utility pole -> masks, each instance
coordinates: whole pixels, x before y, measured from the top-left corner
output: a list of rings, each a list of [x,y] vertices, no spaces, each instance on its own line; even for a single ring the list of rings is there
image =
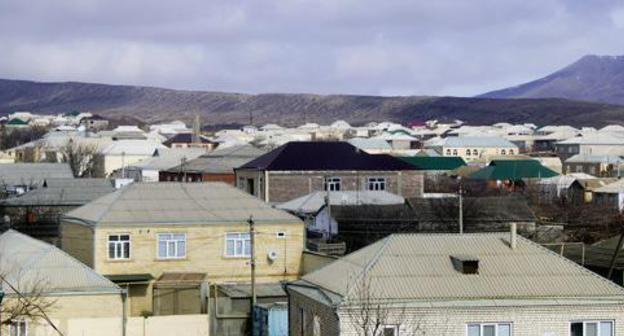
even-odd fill
[[[459,187],[458,194],[459,192],[458,199],[458,207],[459,213],[458,213],[459,233],[463,235],[463,201],[462,188],[461,177],[459,180]]]
[[[611,260],[607,278],[609,280],[611,280],[614,269],[617,262],[617,259],[621,249],[624,242],[624,232],[622,232],[619,239],[615,249]]]
[[[124,150],[121,154],[122,160],[122,169],[121,174],[122,179],[125,179],[125,152]]]
[[[181,162],[181,166],[180,164],[182,174],[182,178],[183,178],[182,182],[187,182],[186,162],[186,157],[182,157]]]
[[[255,276],[255,270],[256,266],[255,261],[255,223],[251,214],[248,221],[249,226],[250,242],[250,256],[251,278],[251,289],[250,312],[250,322],[253,317],[253,310],[256,303],[256,299]]]

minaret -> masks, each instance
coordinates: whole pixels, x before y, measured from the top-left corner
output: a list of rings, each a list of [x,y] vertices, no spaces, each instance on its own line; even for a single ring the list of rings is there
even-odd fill
[[[201,128],[200,119],[199,115],[196,115],[193,124],[192,143],[196,145],[201,143],[200,137],[201,133]]]

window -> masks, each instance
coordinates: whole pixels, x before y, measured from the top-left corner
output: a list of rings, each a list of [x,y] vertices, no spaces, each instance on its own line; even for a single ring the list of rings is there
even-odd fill
[[[503,148],[501,151],[501,155],[506,155],[506,152]]]
[[[457,156],[458,154],[458,153],[457,149],[454,149],[453,152],[453,156]]]
[[[238,188],[244,190],[245,190],[245,178],[241,177],[239,177],[238,180]]]
[[[377,177],[370,177],[372,178],[368,178],[366,188],[367,186],[367,190],[377,191],[381,191],[386,190],[386,180],[385,178]]]
[[[468,149],[466,151],[466,156],[470,156],[471,155],[471,151],[472,150]]]
[[[395,325],[385,325],[387,326],[383,326],[381,330],[381,336],[398,336],[399,334],[399,326]]]
[[[279,239],[285,239],[286,237],[286,232],[280,231],[282,232],[277,232],[276,234],[276,238]]]
[[[449,149],[446,150],[446,155],[449,156],[451,155],[451,150]]]
[[[570,336],[613,336],[614,334],[613,321],[578,321],[570,323]]]
[[[226,233],[225,255],[228,257],[249,257],[251,254],[251,248],[250,233]]]
[[[171,259],[184,258],[186,255],[186,233],[162,233],[158,235],[158,258],[163,259]]]
[[[328,191],[340,191],[341,189],[341,179],[337,177],[330,177],[325,180],[325,184],[324,189]]]
[[[477,323],[473,324],[467,324],[467,336],[512,336],[512,324],[508,323]]]
[[[27,336],[27,330],[28,330],[27,326],[27,322],[23,320],[11,320],[9,326],[9,335],[12,336]]]
[[[114,234],[108,236],[108,251],[109,259],[115,260],[124,259],[130,259],[130,234]]]
[[[514,150],[512,149],[509,150],[509,155],[514,155]]]

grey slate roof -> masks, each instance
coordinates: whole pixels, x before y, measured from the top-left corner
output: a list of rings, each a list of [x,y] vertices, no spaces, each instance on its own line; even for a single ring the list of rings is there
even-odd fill
[[[43,185],[33,190],[21,195],[3,200],[0,204],[7,206],[80,206],[100,197],[115,191],[115,189],[112,181],[107,179],[93,178],[73,178],[67,179],[63,178],[59,179],[52,178],[44,181]]]
[[[0,185],[29,185],[33,184],[40,185],[45,179],[54,178],[72,178],[73,176],[70,166],[66,163],[10,163],[6,164],[0,164]]]
[[[624,289],[567,259],[518,235],[516,250],[509,247],[509,233],[491,233],[487,234],[398,234],[390,236],[340,259],[303,277],[304,283],[341,297],[341,301],[357,299],[354,288],[364,283],[370,288],[368,295],[374,300],[380,300],[387,303],[398,302],[430,302],[456,300],[460,301],[491,300],[586,300],[608,299],[620,301],[624,300]],[[453,267],[451,256],[469,255],[479,259],[479,274],[463,274]]]
[[[266,153],[266,151],[250,145],[240,145],[216,150],[210,153],[202,155],[199,157],[189,161],[184,166],[176,165],[166,171],[170,172],[205,173],[234,173],[234,168],[238,167]]]
[[[57,293],[120,293],[121,289],[116,285],[96,272],[53,245],[37,240],[13,230],[8,230],[0,236],[0,271],[12,285],[16,287],[24,294],[31,293],[37,284],[43,292],[52,294]],[[3,281],[2,290],[9,295],[15,292]]]
[[[211,224],[246,223],[251,214],[257,223],[274,223],[297,224],[301,223],[299,219],[283,211],[275,209],[253,196],[224,183],[218,182],[196,183],[166,182],[158,183],[135,183],[93,201],[64,215],[62,220],[71,221],[77,221],[93,225],[110,225]]]

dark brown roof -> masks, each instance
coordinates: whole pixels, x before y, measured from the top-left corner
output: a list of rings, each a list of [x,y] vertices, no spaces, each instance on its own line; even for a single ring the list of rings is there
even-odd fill
[[[291,170],[296,171],[350,170],[373,171],[418,170],[415,167],[401,160],[388,155],[377,155],[369,154],[346,142],[289,142],[266,154],[245,164],[237,169],[247,169],[277,171]]]

